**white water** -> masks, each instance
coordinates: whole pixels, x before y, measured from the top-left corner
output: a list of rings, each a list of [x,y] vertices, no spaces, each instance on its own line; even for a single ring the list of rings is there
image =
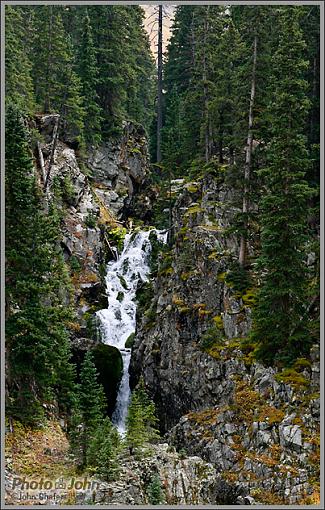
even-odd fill
[[[125,424],[130,396],[129,377],[129,369],[131,349],[125,349],[125,343],[129,336],[135,332],[136,322],[136,292],[139,282],[147,282],[150,271],[149,264],[149,258],[151,250],[151,244],[149,240],[151,230],[125,235],[123,251],[116,261],[110,261],[107,267],[106,284],[108,303],[108,308],[97,312],[101,324],[102,336],[104,343],[118,348],[122,354],[123,362],[123,374],[119,387],[115,409],[112,416],[112,421],[116,426],[121,435],[125,435]],[[161,242],[165,243],[167,239],[167,233],[156,231],[157,237]]]

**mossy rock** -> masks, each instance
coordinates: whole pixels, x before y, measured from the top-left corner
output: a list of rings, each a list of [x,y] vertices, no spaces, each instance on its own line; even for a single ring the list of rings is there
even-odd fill
[[[275,380],[276,378],[277,382],[282,382],[291,386],[295,389],[299,390],[306,390],[309,385],[309,381],[300,373],[293,368],[285,368],[280,372],[275,375]]]
[[[305,370],[306,369],[311,370],[311,361],[305,358],[298,358],[293,365],[293,370],[294,368],[297,372],[301,372]]]
[[[131,349],[134,343],[135,338],[135,334],[134,332],[130,334],[125,343],[125,348],[130,349]]]
[[[222,315],[216,315],[218,316],[214,316],[212,319],[215,325],[218,329],[223,330],[224,326],[223,324],[223,320],[221,316]]]
[[[123,360],[120,351],[115,347],[103,344],[99,344],[92,349],[95,364],[99,375],[98,380],[103,385],[107,400],[107,411],[110,416],[114,410],[118,388],[123,372]]]
[[[124,292],[120,291],[119,291],[117,295],[117,298],[116,299],[120,302],[122,302],[124,298]]]

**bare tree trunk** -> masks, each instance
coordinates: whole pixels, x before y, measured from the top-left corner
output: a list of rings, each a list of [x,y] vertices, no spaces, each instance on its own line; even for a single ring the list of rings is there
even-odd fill
[[[242,211],[244,215],[244,228],[247,229],[247,218],[246,216],[249,210],[249,196],[248,198],[251,171],[252,159],[253,133],[252,129],[254,119],[253,114],[255,98],[256,82],[257,45],[257,36],[256,34],[254,39],[253,60],[252,79],[251,86],[251,90],[249,110],[248,135],[247,138],[244,177],[244,187]],[[239,262],[240,266],[244,266],[246,262],[247,250],[247,243],[245,234],[242,234],[240,243]]]
[[[157,163],[160,163],[162,159],[161,150],[161,141],[162,119],[162,27],[163,11],[162,13],[163,6],[159,4],[158,19],[158,83],[157,106],[157,153],[156,155]]]
[[[42,150],[40,144],[39,140],[37,143],[39,158],[39,159],[42,175],[43,185],[45,186],[46,179],[46,175],[44,161]]]
[[[51,151],[48,168],[44,186],[45,190],[47,190],[51,169],[53,165],[54,161],[54,155],[56,147],[57,142],[57,138],[59,122],[59,115],[56,119],[56,122],[53,131],[52,146]]]

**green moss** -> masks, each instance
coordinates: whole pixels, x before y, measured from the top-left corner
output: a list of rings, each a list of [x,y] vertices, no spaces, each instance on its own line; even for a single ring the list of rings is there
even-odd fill
[[[197,214],[204,211],[200,205],[195,205],[190,207],[189,207],[187,211],[185,212],[184,216],[187,217],[191,215]]]
[[[126,281],[122,275],[118,275],[118,277],[120,281],[121,284],[125,290],[128,290],[128,287]]]
[[[278,409],[274,407],[269,405],[266,405],[261,408],[260,413],[258,417],[258,421],[263,422],[267,422],[271,425],[276,424],[274,423],[279,423],[283,420],[285,416],[285,412],[281,409]]]
[[[255,305],[256,303],[256,289],[252,288],[251,289],[247,289],[245,293],[242,296],[242,300],[244,304],[245,305],[251,307]]]
[[[298,358],[293,365],[293,367],[292,368],[298,372],[301,372],[306,369],[311,369],[311,361],[305,358]]]
[[[222,315],[216,315],[218,316],[214,316],[212,319],[214,323],[218,329],[222,330],[224,329],[223,320],[221,316]]]
[[[130,349],[131,349],[134,343],[135,338],[135,334],[134,332],[130,334],[125,343],[125,348]]]
[[[221,272],[223,273],[219,273],[217,276],[217,280],[221,282],[224,282],[226,277],[227,272],[226,274],[226,272]]]
[[[275,375],[275,379],[279,382],[283,382],[283,383],[291,385],[293,388],[298,389],[305,389],[309,386],[309,382],[302,374],[298,372],[293,368],[285,368],[280,372]]]
[[[186,185],[186,188],[189,193],[195,193],[199,191],[199,189],[198,185],[193,183],[188,183],[190,184]]]

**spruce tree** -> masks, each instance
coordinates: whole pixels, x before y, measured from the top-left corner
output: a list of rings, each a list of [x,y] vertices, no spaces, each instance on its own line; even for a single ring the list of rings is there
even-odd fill
[[[149,397],[144,388],[143,380],[141,379],[137,388],[133,391],[130,404],[128,410],[127,421],[126,443],[129,448],[130,453],[139,456],[145,452],[147,444],[159,436],[156,427],[158,420],[155,413],[155,406],[153,401]]]
[[[79,50],[79,75],[81,79],[82,87],[82,91],[85,113],[85,117],[84,121],[85,127],[85,139],[88,144],[93,144],[97,145],[101,140],[101,135],[100,133],[102,117],[102,112],[98,103],[99,99],[96,89],[98,81],[98,70],[96,56],[96,52],[93,40],[92,27],[87,10],[82,21],[82,27],[81,42]]]
[[[24,20],[21,9],[17,6],[5,5],[5,29],[6,33],[5,44],[5,65],[6,81],[5,85],[6,91],[6,103],[13,102],[23,111],[30,113],[34,110],[35,104],[32,75],[31,72],[32,65],[24,44],[27,28],[24,24]]]
[[[304,179],[309,164],[305,137],[303,133],[309,102],[307,98],[307,86],[304,75],[307,63],[304,56],[305,46],[299,24],[301,10],[297,7],[281,7],[278,12],[279,32],[278,47],[272,58],[273,86],[273,96],[268,108],[268,117],[271,133],[271,142],[268,152],[268,166],[261,171],[264,179],[265,189],[261,204],[261,254],[259,260],[261,271],[261,286],[254,315],[253,337],[257,343],[257,356],[267,362],[279,361],[283,363],[289,363],[299,355],[305,355],[311,345],[303,316],[306,308],[305,297],[307,279],[304,249],[307,231],[308,200],[312,192]]]
[[[81,434],[79,437],[81,443],[82,457],[82,463],[85,467],[88,462],[88,449],[90,442],[92,436],[104,417],[104,412],[106,401],[103,387],[98,382],[98,375],[96,367],[94,363],[93,355],[91,351],[87,351],[81,366],[80,375],[79,398],[78,400],[81,423]]]
[[[107,417],[100,421],[93,433],[89,441],[87,457],[87,465],[99,476],[103,479],[109,481],[117,478],[119,471],[119,455],[122,450],[122,442],[117,429],[113,426],[108,417]]]
[[[41,5],[34,8],[35,28],[35,33],[33,63],[33,72],[35,92],[38,108],[45,113],[60,113],[61,132],[65,133],[68,140],[74,140],[83,145],[83,125],[84,112],[81,94],[81,84],[76,72],[75,58],[71,38],[64,28],[61,14],[63,7],[50,5],[50,6]]]
[[[151,481],[148,487],[148,494],[149,504],[156,505],[157,505],[165,503],[164,493],[163,493],[161,480],[159,474],[155,473],[152,477]]]

